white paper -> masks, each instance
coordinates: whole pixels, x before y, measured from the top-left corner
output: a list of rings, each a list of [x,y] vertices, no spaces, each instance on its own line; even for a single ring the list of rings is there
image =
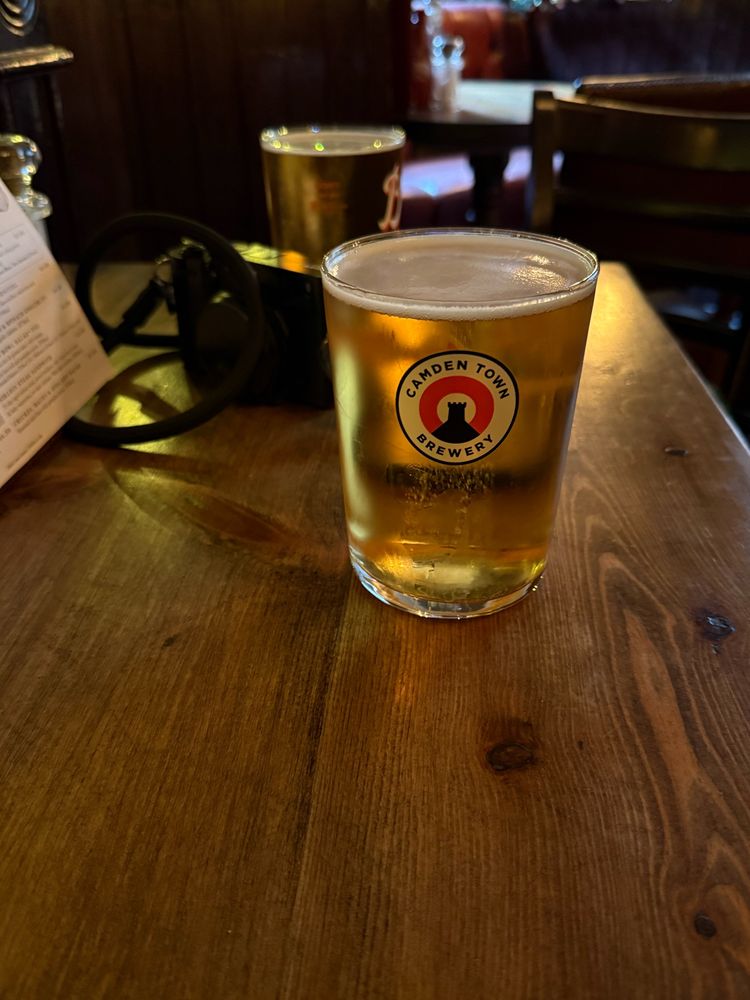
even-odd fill
[[[38,232],[4,184],[0,180],[0,485],[6,482],[93,395],[114,375],[114,370],[61,271]]]

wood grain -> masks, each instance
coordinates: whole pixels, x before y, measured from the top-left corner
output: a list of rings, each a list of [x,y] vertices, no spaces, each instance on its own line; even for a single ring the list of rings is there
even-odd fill
[[[157,445],[107,452],[55,440],[0,492],[0,545],[6,581],[0,596],[0,994],[3,998],[214,997],[478,1000],[553,997],[744,998],[750,991],[750,790],[748,636],[750,464],[746,450],[621,267],[605,266],[600,284],[549,570],[539,591],[512,610],[473,622],[427,622],[381,606],[354,582],[346,561],[332,413],[232,408],[197,432]]]

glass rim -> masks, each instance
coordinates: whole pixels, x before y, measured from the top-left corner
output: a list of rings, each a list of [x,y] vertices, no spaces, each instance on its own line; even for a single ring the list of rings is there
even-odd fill
[[[262,149],[274,154],[301,155],[315,155],[313,150],[301,150],[281,149],[273,146],[273,142],[293,134],[309,136],[318,133],[344,133],[374,137],[387,136],[390,144],[384,148],[366,148],[357,155],[373,154],[403,149],[406,142],[406,132],[401,126],[386,124],[352,124],[307,122],[289,125],[282,124],[264,127],[259,134],[259,139]],[[351,150],[345,153],[328,155],[352,155]]]
[[[485,309],[499,306],[510,308],[534,302],[549,303],[582,291],[595,283],[599,273],[599,260],[593,252],[569,240],[559,237],[520,230],[485,227],[426,227],[378,233],[349,240],[333,248],[325,254],[320,266],[320,273],[325,282],[353,296],[361,296],[371,301],[384,304],[403,303],[416,307],[433,306],[425,297],[417,298],[404,294],[387,294],[370,290],[361,286],[345,281],[332,272],[332,267],[346,254],[360,247],[382,241],[401,238],[412,239],[430,236],[456,235],[521,239],[560,247],[574,254],[587,263],[588,270],[585,276],[554,291],[534,292],[512,298],[507,297],[478,300],[460,304],[461,311],[468,308]],[[441,300],[435,307],[449,311],[456,309],[459,305]]]

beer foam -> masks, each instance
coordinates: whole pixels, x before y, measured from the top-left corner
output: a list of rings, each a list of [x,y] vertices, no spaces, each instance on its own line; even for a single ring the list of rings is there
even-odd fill
[[[385,314],[414,318],[464,320],[495,318],[548,311],[590,295],[598,269],[595,256],[571,243],[549,238],[491,230],[413,231],[348,243],[330,253],[324,260],[323,279],[329,293],[351,304]]]
[[[306,126],[282,128],[267,128],[261,134],[261,144],[264,151],[296,155],[326,156],[361,155],[399,149],[404,145],[405,137],[403,130],[396,127],[378,126],[364,127]]]

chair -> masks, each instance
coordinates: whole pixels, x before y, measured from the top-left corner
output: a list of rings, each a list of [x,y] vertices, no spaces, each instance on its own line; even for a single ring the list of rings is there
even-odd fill
[[[709,379],[716,385],[741,423],[750,417],[750,395],[747,375],[750,347],[750,114],[697,111],[575,97],[564,101],[542,91],[535,96],[533,131],[530,228],[571,238],[595,250],[601,257],[626,261],[643,284],[675,333],[682,339]],[[564,154],[559,174],[552,167],[556,152]]]
[[[590,99],[652,105],[660,107],[698,111],[750,113],[750,73],[728,74],[644,74],[622,76],[582,77],[576,85],[576,94]]]

